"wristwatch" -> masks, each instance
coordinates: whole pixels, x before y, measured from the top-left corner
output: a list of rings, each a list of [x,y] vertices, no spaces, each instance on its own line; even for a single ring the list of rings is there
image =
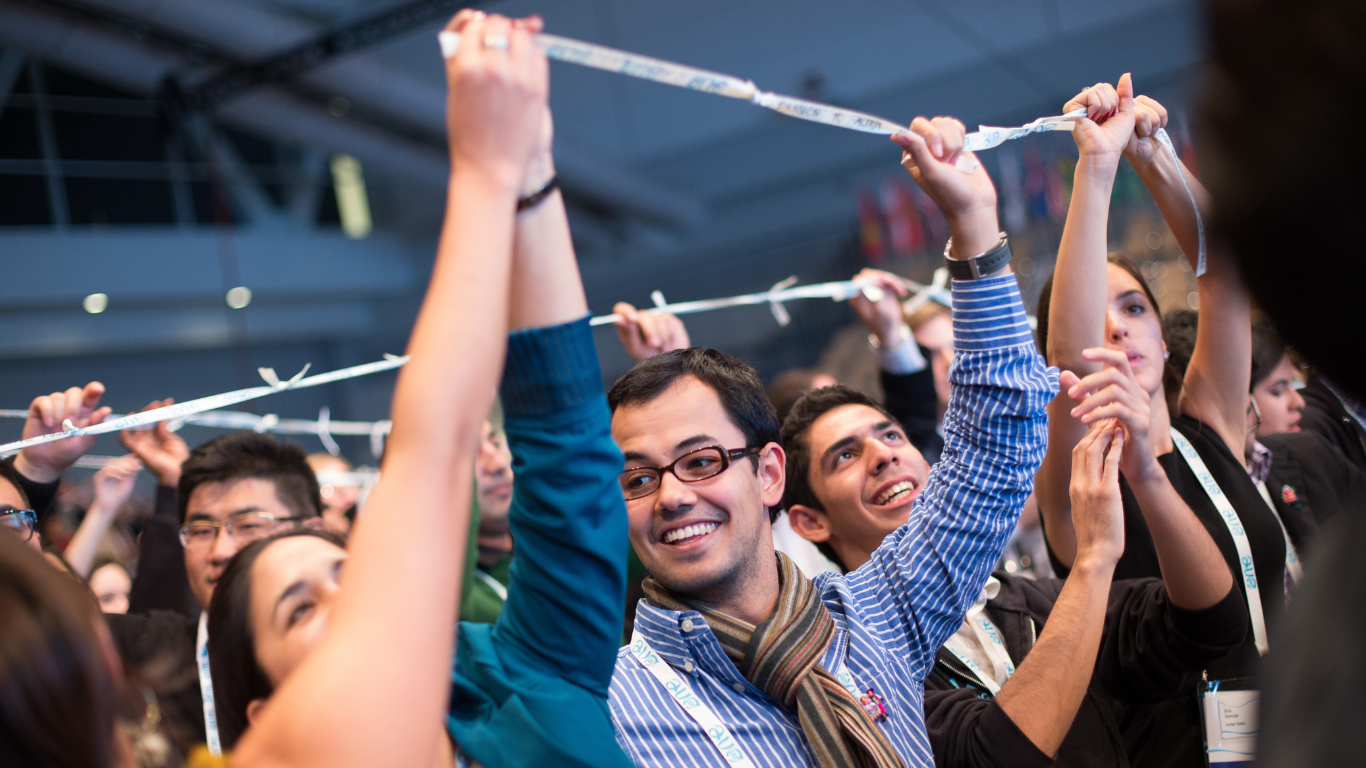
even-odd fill
[[[949,239],[944,252],[944,257],[949,274],[953,279],[962,280],[977,279],[990,274],[1000,269],[1010,262],[1012,256],[1006,232],[1000,232],[1000,240],[996,246],[984,253],[968,259],[956,259],[951,257],[952,238]]]

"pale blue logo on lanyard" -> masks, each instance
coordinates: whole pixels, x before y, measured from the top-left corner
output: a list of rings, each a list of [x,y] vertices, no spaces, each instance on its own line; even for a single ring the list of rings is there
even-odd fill
[[[1245,593],[1256,647],[1260,655],[1264,655],[1269,649],[1266,624],[1249,539],[1237,513],[1208,470],[1205,464],[1190,442],[1173,427],[1170,434],[1174,444],[1215,506],[1233,539],[1245,585]]]
[[[655,678],[674,700],[701,728],[729,765],[741,768],[753,768],[754,764],[723,722],[692,690],[685,680],[674,671],[672,667],[655,652],[638,632],[633,632],[630,650],[634,658]]]
[[[207,644],[207,612],[201,612],[197,633],[196,656],[204,714],[207,746],[212,755],[221,756],[222,750],[217,721],[216,710]]]

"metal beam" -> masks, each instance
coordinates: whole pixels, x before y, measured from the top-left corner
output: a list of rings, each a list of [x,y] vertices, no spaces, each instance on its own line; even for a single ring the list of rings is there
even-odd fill
[[[183,231],[173,227],[129,228],[97,230],[72,229],[63,234],[29,229],[0,232],[0,252],[5,254],[6,279],[0,282],[0,314],[6,309],[69,307],[79,313],[82,299],[92,293],[107,293],[112,310],[122,303],[203,302],[217,309],[225,305],[218,259],[218,230],[207,226]],[[258,300],[315,300],[322,298],[408,294],[419,286],[409,250],[397,241],[377,234],[363,241],[352,241],[340,233],[236,230],[232,235],[240,264],[240,278]]]
[[[313,41],[319,30],[305,21],[261,7],[224,0],[79,0],[79,6],[133,20],[163,32],[190,38],[240,60],[262,59]],[[298,81],[325,94],[341,96],[413,128],[431,139],[433,147],[444,146],[446,97],[444,88],[395,68],[370,54],[351,54],[302,75]],[[561,140],[556,143],[557,168],[567,192],[650,221],[685,227],[702,222],[708,213],[702,201],[661,184],[611,158],[600,156]],[[272,110],[282,108],[278,91],[267,88],[249,92],[220,106],[218,113],[245,127],[267,102]],[[296,130],[297,115],[269,115],[250,128],[255,132],[301,140],[297,134],[315,134],[327,122],[352,126],[353,130],[366,130],[318,110],[326,119],[309,120],[308,130]],[[448,167],[441,151],[433,148],[428,151],[436,159],[431,176],[444,187]],[[359,152],[340,147],[331,147],[372,163]],[[435,39],[430,42],[434,62],[438,57]]]

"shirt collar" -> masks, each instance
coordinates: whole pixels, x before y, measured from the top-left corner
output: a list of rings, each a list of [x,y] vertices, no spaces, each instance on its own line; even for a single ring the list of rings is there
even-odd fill
[[[1265,482],[1272,467],[1273,455],[1269,449],[1254,438],[1248,462],[1248,473],[1255,484]]]

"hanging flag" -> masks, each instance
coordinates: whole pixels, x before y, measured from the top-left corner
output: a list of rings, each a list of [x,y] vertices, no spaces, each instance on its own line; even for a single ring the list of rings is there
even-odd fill
[[[1064,186],[1063,173],[1063,158],[1059,157],[1049,164],[1046,182],[1046,207],[1049,218],[1056,222],[1064,220],[1067,212],[1068,202]]]
[[[883,219],[886,220],[892,254],[899,255],[911,253],[911,226],[907,216],[907,211],[900,199],[900,191],[895,179],[889,177],[882,181],[879,188],[879,200]]]
[[[871,262],[881,262],[885,257],[885,249],[881,222],[875,200],[870,192],[861,189],[857,191],[860,240],[865,257]]]
[[[903,177],[898,177],[896,185],[899,201],[904,211],[909,228],[910,241],[908,253],[918,252],[925,244],[926,237],[920,214],[916,208],[913,197],[913,186]]]
[[[1027,205],[1022,184],[1019,158],[1015,148],[1001,148],[998,154],[1001,170],[1001,188],[1003,199],[1003,216],[1007,230],[1022,230],[1027,224]]]
[[[1047,184],[1043,161],[1037,146],[1031,143],[1025,145],[1023,150],[1025,170],[1024,190],[1028,197],[1028,212],[1030,217],[1037,219],[1047,218],[1048,214],[1046,195],[1046,188]]]
[[[913,188],[914,199],[917,206],[924,214],[930,234],[931,246],[937,247],[946,242],[949,236],[947,223],[942,213],[932,199],[921,188]]]

